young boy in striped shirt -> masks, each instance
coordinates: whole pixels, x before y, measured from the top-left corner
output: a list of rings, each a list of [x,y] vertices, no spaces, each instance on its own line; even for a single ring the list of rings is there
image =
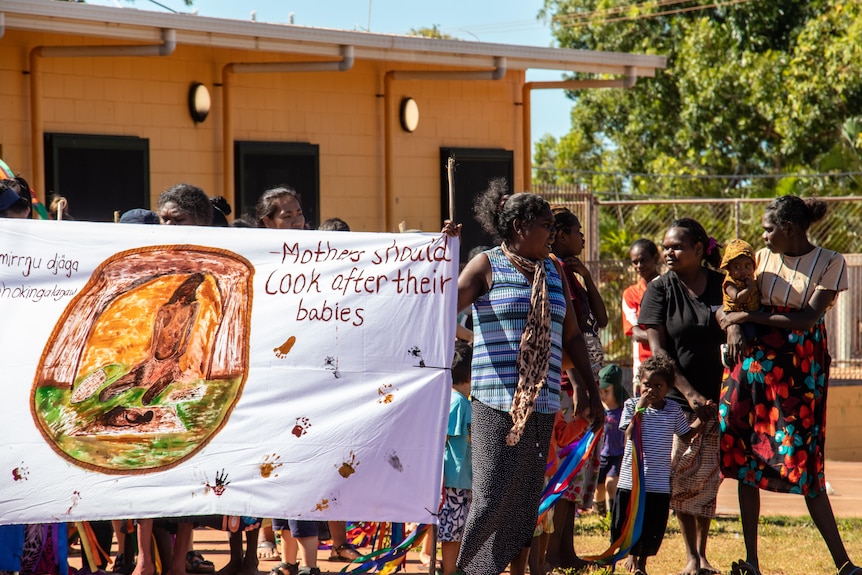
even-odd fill
[[[639,377],[643,391],[641,397],[628,399],[624,404],[619,427],[626,432],[626,444],[614,506],[614,515],[611,528],[612,542],[619,538],[627,518],[627,508],[632,495],[632,447],[630,422],[640,417],[643,454],[644,483],[641,487],[646,493],[643,525],[640,537],[630,550],[635,575],[645,575],[647,557],[656,555],[661,545],[667,524],[670,504],[670,473],[674,434],[678,435],[685,441],[689,441],[699,430],[701,423],[697,418],[690,426],[680,405],[673,401],[666,401],[665,396],[675,383],[675,367],[673,362],[667,355],[659,354],[645,360],[640,364]]]

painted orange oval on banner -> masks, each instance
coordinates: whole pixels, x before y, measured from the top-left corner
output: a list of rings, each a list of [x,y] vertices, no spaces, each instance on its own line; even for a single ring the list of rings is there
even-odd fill
[[[42,434],[56,452],[71,463],[95,471],[118,474],[149,473],[173,467],[201,450],[223,427],[242,393],[248,370],[253,267],[249,261],[233,252],[200,246],[176,245],[147,247],[118,253],[98,266],[81,292],[72,300],[57,323],[42,353],[31,395],[31,412]]]

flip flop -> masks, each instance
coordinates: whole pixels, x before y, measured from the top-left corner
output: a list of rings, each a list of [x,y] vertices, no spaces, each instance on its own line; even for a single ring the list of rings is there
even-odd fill
[[[186,556],[186,572],[203,575],[211,574],[215,572],[215,567],[212,561],[205,560],[199,551],[189,551]]]
[[[346,543],[332,548],[329,560],[333,562],[345,562],[350,563],[362,556],[352,544]]]
[[[297,575],[299,572],[299,563],[287,563],[282,561],[277,565],[270,570],[270,575]]]
[[[731,575],[760,575],[760,572],[752,565],[748,561],[744,560],[738,560],[740,561],[733,562],[731,566]]]

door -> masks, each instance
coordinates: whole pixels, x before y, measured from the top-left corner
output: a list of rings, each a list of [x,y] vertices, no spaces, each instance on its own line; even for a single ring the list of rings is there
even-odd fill
[[[314,230],[319,223],[319,146],[307,143],[237,141],[235,145],[235,192],[237,213],[254,216],[256,203],[265,190],[283,185],[294,189],[301,194],[303,211],[308,226]]]
[[[447,165],[449,157],[454,157],[455,161],[454,188],[455,192],[455,220],[462,224],[460,259],[462,264],[466,263],[468,254],[473,247],[482,246],[493,247],[496,243],[493,238],[483,230],[473,216],[473,204],[476,197],[486,190],[491,179],[502,177],[507,179],[510,189],[514,180],[513,151],[500,149],[453,148],[440,148],[441,180],[441,212],[445,220],[449,217],[449,191]]]

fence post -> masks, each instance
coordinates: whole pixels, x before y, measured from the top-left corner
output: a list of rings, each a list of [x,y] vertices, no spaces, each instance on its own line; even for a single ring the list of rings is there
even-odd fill
[[[598,262],[600,254],[599,241],[600,243],[599,222],[599,202],[590,190],[588,194],[587,203],[587,209],[589,216],[589,247],[588,260],[592,262]]]
[[[735,237],[740,239],[741,235],[741,229],[740,206],[740,202],[737,198],[733,205],[734,207],[735,233]]]

